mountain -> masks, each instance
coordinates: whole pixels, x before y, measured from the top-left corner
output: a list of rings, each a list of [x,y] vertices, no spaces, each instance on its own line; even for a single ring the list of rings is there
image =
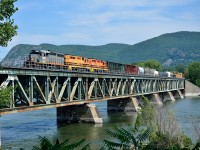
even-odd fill
[[[193,61],[199,61],[200,59],[200,32],[189,32],[184,31],[180,32],[164,34],[160,36],[141,42],[126,48],[121,51],[119,55],[123,55],[123,61],[131,62],[131,55],[134,59],[134,61],[144,61],[148,59],[155,59],[159,61],[164,65],[172,65],[183,64],[187,64]]]
[[[193,61],[200,61],[200,32],[194,32],[182,31],[180,32],[170,33],[164,34],[142,42],[133,45],[114,43],[98,46],[76,45],[60,45],[60,46],[49,44],[32,45],[24,44],[19,44],[12,48],[3,60],[2,63],[17,62],[16,60],[22,60],[23,58],[28,56],[29,52],[33,49],[44,49],[66,54],[78,55],[83,56],[89,58],[95,58],[103,60],[116,62],[123,63],[130,63],[148,60],[149,59],[155,59],[159,61],[164,65],[169,66],[173,66],[179,64],[187,64]]]

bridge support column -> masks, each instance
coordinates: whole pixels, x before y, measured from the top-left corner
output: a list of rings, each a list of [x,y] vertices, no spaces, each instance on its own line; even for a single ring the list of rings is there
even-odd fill
[[[152,94],[144,95],[149,101],[150,99],[150,103],[160,106],[164,105],[163,104],[162,99],[158,93],[154,93],[156,94]]]
[[[83,105],[70,106],[58,107],[57,110],[57,124],[60,125],[71,122],[79,122],[96,123],[103,123],[103,121],[95,105],[89,104]]]
[[[175,98],[179,98],[183,99],[184,97],[181,91],[179,90],[174,91],[172,92]]]
[[[139,111],[141,108],[139,106],[138,100],[134,97],[129,97],[131,98],[122,99],[108,100],[107,103],[107,111]]]
[[[165,93],[160,93],[160,95],[162,99],[163,103],[164,102],[168,100],[171,101],[175,101],[175,99],[172,93],[173,92],[163,92]]]
[[[183,93],[179,90],[177,90],[179,94],[181,99],[185,98],[184,97]]]
[[[156,103],[157,104],[161,106],[163,105],[161,97],[160,98],[159,94],[153,94],[153,98]]]
[[[136,112],[137,111],[140,111],[141,109],[141,107],[139,107],[139,103],[137,98],[135,97],[130,97],[131,100],[134,108]]]

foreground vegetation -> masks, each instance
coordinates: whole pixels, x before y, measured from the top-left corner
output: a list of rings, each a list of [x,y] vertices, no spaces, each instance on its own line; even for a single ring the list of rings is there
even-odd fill
[[[200,150],[200,134],[198,135],[198,139],[194,145],[190,138],[182,132],[177,123],[173,113],[170,111],[163,111],[163,109],[157,108],[150,104],[148,100],[144,96],[141,104],[142,110],[138,115],[136,120],[134,126],[130,126],[126,128],[121,128],[115,127],[112,129],[104,131],[108,134],[109,138],[105,139],[102,139],[103,145],[98,149],[103,150]],[[75,143],[70,144],[68,139],[60,143],[56,137],[52,142],[45,137],[39,137],[39,146],[34,146],[32,150],[72,150],[76,149],[83,150],[91,150],[90,144],[85,142],[85,140],[81,140]],[[199,134],[200,128],[196,126],[194,129]]]
[[[11,93],[13,89],[12,87],[7,87],[9,88],[4,88],[0,89],[0,109],[10,107],[11,104],[12,106],[12,100],[11,102],[12,98],[11,96],[12,94]]]

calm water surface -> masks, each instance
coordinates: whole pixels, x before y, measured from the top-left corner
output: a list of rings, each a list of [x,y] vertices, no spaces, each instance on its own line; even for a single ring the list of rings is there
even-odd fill
[[[67,125],[61,127],[57,127],[56,118],[56,109],[48,109],[36,111],[21,113],[6,115],[0,117],[2,142],[2,149],[16,149],[23,148],[29,150],[34,146],[38,144],[38,136],[45,136],[51,138],[56,135],[60,140],[69,138],[71,142],[77,141],[83,139],[87,139],[87,141],[91,143],[91,148],[95,149],[99,148],[101,144],[101,140],[108,137],[105,133],[105,129],[111,128],[115,126],[122,127],[126,127],[134,122],[135,118],[135,113],[116,113],[108,114],[106,110],[107,110],[106,102],[102,102],[96,103],[97,106],[103,119],[103,125],[98,125],[83,123],[78,123]],[[200,108],[199,110],[200,102],[200,98],[186,98],[184,99],[180,99],[173,103],[169,102],[164,105],[164,109],[169,109],[175,113],[177,120],[181,127],[183,131],[191,137],[193,137],[192,124],[191,122],[196,119],[200,120]]]

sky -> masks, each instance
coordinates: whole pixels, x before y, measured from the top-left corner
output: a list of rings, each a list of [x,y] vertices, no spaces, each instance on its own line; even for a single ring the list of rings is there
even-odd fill
[[[18,27],[17,34],[8,45],[7,47],[0,47],[0,58],[3,58],[11,48],[18,44],[33,44],[38,45],[42,43],[48,43],[58,45],[74,44],[89,45],[102,45],[110,43],[117,43],[134,44],[167,33],[182,31],[200,31],[200,0],[122,0],[45,0],[19,0],[14,4],[19,9],[12,17]]]

